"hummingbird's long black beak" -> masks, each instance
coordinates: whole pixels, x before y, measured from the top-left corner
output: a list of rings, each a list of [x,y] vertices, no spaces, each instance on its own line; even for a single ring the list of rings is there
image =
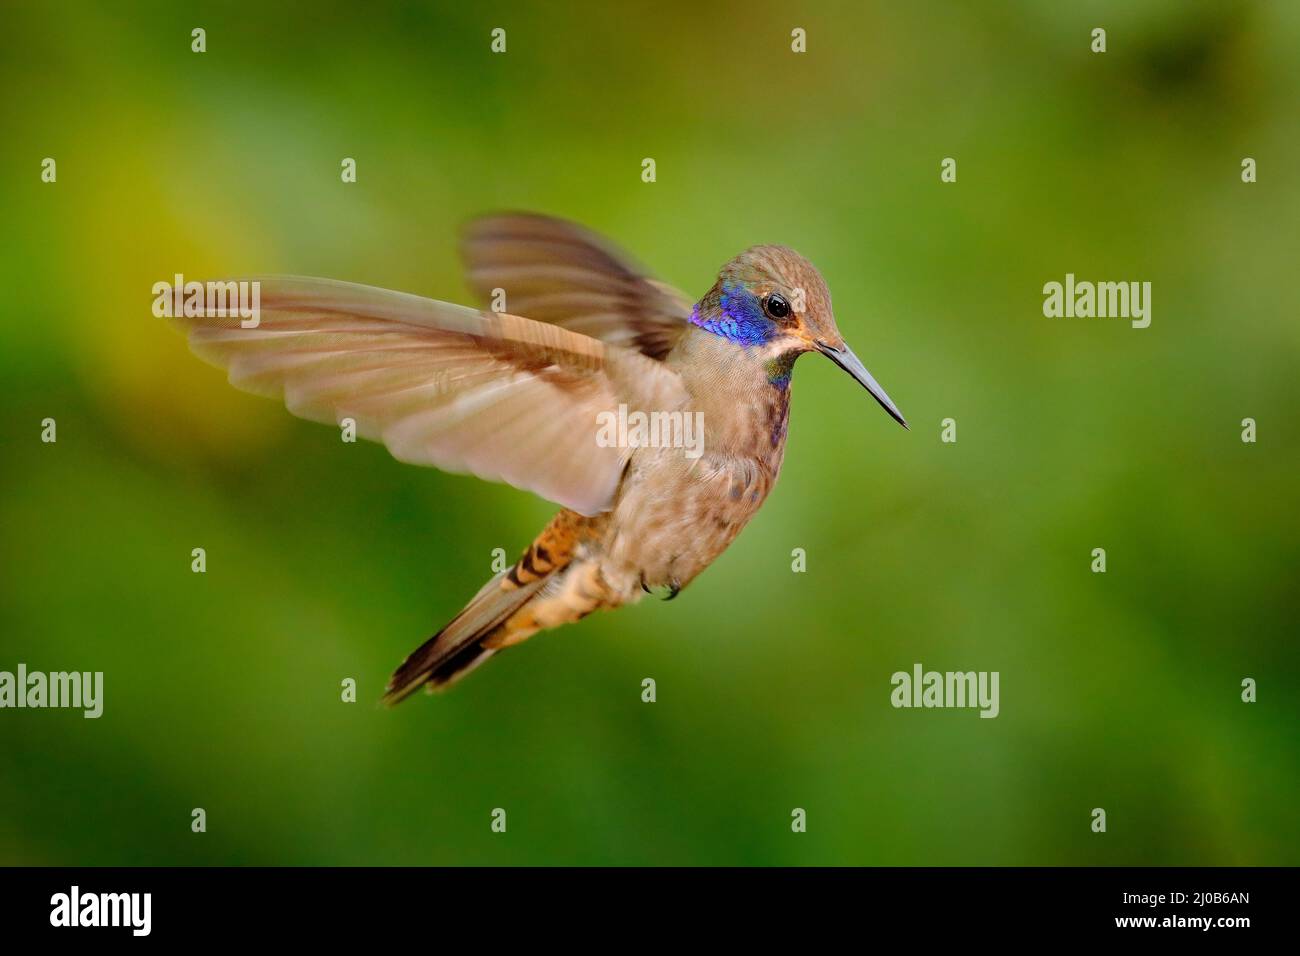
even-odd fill
[[[906,429],[908,426],[900,411],[852,351],[846,344],[837,349],[818,340],[817,346],[820,351],[859,382],[894,419]]]

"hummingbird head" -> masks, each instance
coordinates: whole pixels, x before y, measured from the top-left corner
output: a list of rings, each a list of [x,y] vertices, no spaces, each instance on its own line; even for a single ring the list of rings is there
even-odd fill
[[[816,267],[791,249],[777,245],[759,245],[745,251],[724,265],[713,288],[695,307],[689,320],[695,325],[758,355],[767,362],[770,381],[783,387],[788,384],[794,360],[802,353],[816,351],[824,354],[858,381],[894,419],[907,428],[902,414],[848,346],[835,323],[829,289]]]

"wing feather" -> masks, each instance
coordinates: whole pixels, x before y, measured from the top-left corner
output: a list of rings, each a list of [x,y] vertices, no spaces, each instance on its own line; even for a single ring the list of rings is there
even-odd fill
[[[322,279],[272,277],[255,279],[260,285],[260,320],[257,328],[240,328],[238,315],[182,318],[192,349],[202,358],[227,369],[231,384],[256,394],[280,398],[295,415],[324,423],[355,419],[360,436],[383,442],[398,460],[508,482],[590,516],[609,507],[630,450],[597,444],[599,414],[623,405],[648,411],[682,408],[687,394],[676,372],[638,352],[559,326],[512,315],[485,312],[398,292]]]
[[[470,287],[487,303],[497,288],[505,291],[508,311],[539,321],[554,324],[609,343],[635,349],[651,358],[663,360],[683,333],[692,306],[690,300],[672,288],[647,277],[626,255],[589,230],[565,221],[544,216],[518,213],[489,216],[472,222],[464,232],[462,247]]]

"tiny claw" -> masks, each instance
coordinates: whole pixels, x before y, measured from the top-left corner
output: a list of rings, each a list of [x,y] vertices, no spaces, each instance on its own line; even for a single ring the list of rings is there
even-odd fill
[[[640,577],[640,585],[643,591],[648,594],[652,593],[651,588],[647,585],[644,573],[642,573]]]
[[[663,599],[666,601],[670,601],[676,598],[681,590],[681,584],[674,579],[669,588],[669,594]]]

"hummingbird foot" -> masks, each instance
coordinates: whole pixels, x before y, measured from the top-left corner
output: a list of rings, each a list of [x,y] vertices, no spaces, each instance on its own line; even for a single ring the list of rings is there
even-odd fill
[[[667,586],[668,592],[663,600],[668,601],[672,600],[678,596],[683,586],[680,581],[673,578]],[[654,594],[654,589],[648,583],[643,572],[640,577],[640,585],[643,591],[648,594]]]

